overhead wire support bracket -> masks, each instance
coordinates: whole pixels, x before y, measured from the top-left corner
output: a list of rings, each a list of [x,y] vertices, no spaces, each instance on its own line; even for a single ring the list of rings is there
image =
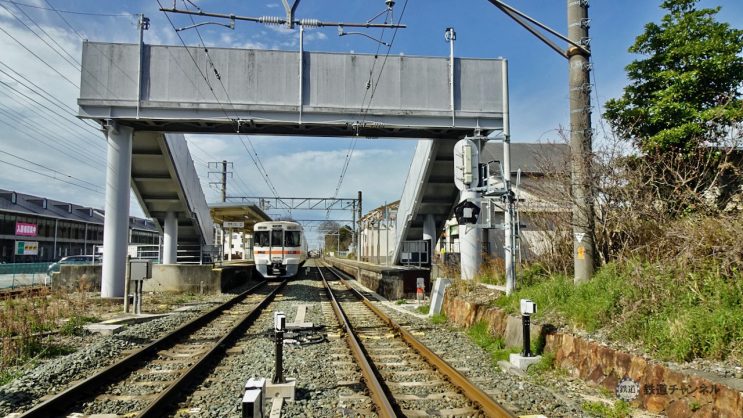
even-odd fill
[[[367,28],[407,28],[407,25],[399,24],[379,23],[363,22],[365,23],[342,22],[326,22],[313,19],[295,19],[290,22],[284,18],[273,16],[252,17],[248,16],[240,16],[232,14],[225,14],[206,12],[201,10],[195,11],[185,9],[169,8],[162,8],[158,9],[163,12],[174,13],[216,18],[229,19],[237,21],[246,21],[258,23],[284,25],[290,23],[293,25],[323,27],[340,27]]]
[[[487,0],[520,25],[530,32],[539,39],[556,52],[565,58],[569,58],[570,56],[576,54],[572,51],[576,49],[582,54],[587,57],[591,57],[591,52],[588,46],[588,42],[577,43],[571,40],[557,31],[516,9],[499,0]],[[558,38],[570,44],[573,48],[565,50],[534,28],[530,23],[548,32]],[[589,22],[582,22],[582,24],[589,24]]]
[[[202,22],[198,23],[188,26],[180,28],[176,28],[175,31],[178,32],[199,27],[201,26],[210,25],[214,25],[226,27],[226,28],[234,30],[235,26],[235,19],[231,18],[229,24],[225,24],[217,22]]]

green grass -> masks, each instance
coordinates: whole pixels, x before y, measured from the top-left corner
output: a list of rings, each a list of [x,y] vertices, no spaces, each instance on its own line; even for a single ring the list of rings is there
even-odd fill
[[[467,329],[467,335],[474,343],[489,353],[494,364],[495,364],[499,361],[508,360],[510,354],[513,353],[519,352],[519,348],[510,347],[506,347],[504,340],[501,338],[493,336],[488,329],[488,324],[483,321],[479,321]]]
[[[20,371],[14,368],[3,368],[0,372],[0,386],[7,384],[14,380],[21,375]]]
[[[618,400],[611,406],[602,402],[585,402],[581,405],[583,410],[594,415],[604,418],[627,418],[631,416],[631,410],[629,404],[622,400]]]
[[[408,302],[404,299],[399,299],[394,302],[398,305],[402,305],[407,303]]]
[[[536,363],[528,367],[527,371],[529,375],[536,376],[555,369],[555,356],[553,352],[547,352],[543,353],[541,359]]]
[[[430,305],[424,305],[416,307],[416,312],[420,313],[421,314],[426,315],[429,313],[430,309]]]
[[[652,353],[664,360],[687,361],[698,357],[717,359],[732,358],[743,360],[743,288],[743,275],[736,271],[732,277],[725,277],[713,263],[701,263],[691,270],[632,260],[621,263],[611,263],[604,266],[586,283],[575,286],[571,278],[560,276],[547,277],[535,269],[530,271],[521,288],[508,297],[503,296],[493,303],[513,314],[518,314],[520,298],[530,298],[538,304],[539,312],[533,317],[538,321],[564,323],[590,331],[605,329],[611,338],[640,342]]]
[[[431,322],[436,325],[441,325],[446,323],[447,322],[447,318],[445,314],[441,313],[440,314],[436,314],[431,317]]]
[[[74,315],[60,327],[60,334],[65,335],[82,335],[83,331],[83,327],[85,324],[98,322],[100,320],[94,317],[82,316]]]

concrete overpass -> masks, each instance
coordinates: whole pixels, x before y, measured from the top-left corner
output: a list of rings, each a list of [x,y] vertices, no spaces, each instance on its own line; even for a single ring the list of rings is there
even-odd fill
[[[123,261],[125,252],[120,250],[122,213],[112,208],[128,208],[129,168],[133,135],[140,131],[187,133],[270,134],[305,136],[364,136],[368,137],[458,139],[477,130],[484,134],[503,129],[505,61],[500,59],[478,59],[389,56],[378,84],[374,85],[373,101],[363,102],[369,93],[366,82],[376,59],[373,55],[209,48],[208,57],[203,48],[194,48],[85,42],[83,46],[81,90],[78,102],[80,117],[98,121],[108,128],[107,212],[116,216],[107,216],[104,251],[108,251],[104,267],[103,296],[119,295],[118,283],[123,282]]]

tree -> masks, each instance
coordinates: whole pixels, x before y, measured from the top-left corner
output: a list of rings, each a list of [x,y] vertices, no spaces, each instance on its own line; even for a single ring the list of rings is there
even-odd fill
[[[631,53],[641,54],[646,57],[634,61],[625,68],[630,82],[621,98],[607,101],[604,116],[621,137],[630,140],[645,153],[671,151],[683,152],[692,150],[700,145],[717,145],[738,128],[743,120],[743,103],[740,98],[743,91],[743,31],[714,20],[720,7],[697,9],[698,0],[665,0],[660,6],[668,11],[659,24],[648,23],[643,32],[629,49]]]
[[[353,240],[353,229],[347,226],[331,220],[326,220],[319,224],[318,229],[324,236],[324,244],[327,251],[334,251],[338,248],[342,251],[347,251]]]

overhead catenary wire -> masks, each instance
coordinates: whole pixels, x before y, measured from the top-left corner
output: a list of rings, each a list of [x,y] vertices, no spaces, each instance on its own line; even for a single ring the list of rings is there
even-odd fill
[[[393,45],[408,4],[408,0],[406,0],[404,4],[400,15],[398,19],[398,23],[394,30],[391,40],[387,45],[387,50],[376,80],[372,85],[371,80],[373,75],[373,71],[376,66],[376,62],[381,44],[379,44],[377,50],[370,74],[369,82],[367,80],[367,88],[361,104],[362,121],[359,125],[359,129],[363,128],[377,88],[381,79],[382,74]],[[356,147],[358,138],[354,138],[351,143],[341,173],[338,183],[335,190],[334,197],[337,197],[343,182],[351,160],[354,151]],[[366,108],[364,111],[364,102],[371,86],[371,94]]]
[[[258,169],[264,182],[265,182],[274,196],[277,198],[278,194],[259,157],[253,146],[252,141],[248,138],[252,153],[248,148],[242,136],[239,132],[239,122],[231,117],[227,112],[217,95],[207,77],[201,69],[181,36],[167,12],[163,11],[168,21],[172,27],[204,81],[228,120],[234,121],[236,125],[236,133],[240,139],[244,147]],[[225,91],[229,103],[234,107],[228,92],[221,80],[221,76],[217,78]],[[211,62],[211,58],[205,45],[202,45],[206,52],[207,57]],[[162,4],[157,0],[159,7],[163,9]],[[200,33],[199,38],[201,39]]]

